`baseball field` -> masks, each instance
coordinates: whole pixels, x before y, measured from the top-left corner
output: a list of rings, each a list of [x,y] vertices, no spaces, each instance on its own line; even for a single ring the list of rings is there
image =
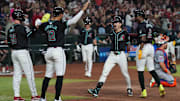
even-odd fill
[[[97,98],[93,98],[89,93],[88,95],[87,89],[95,87],[98,80],[101,74],[103,67],[103,63],[95,63],[93,66],[92,78],[88,78],[84,76],[84,65],[79,63],[67,64],[67,68],[64,82],[62,92],[62,99],[65,101],[180,101],[180,85],[179,87],[180,81],[180,61],[177,61],[178,65],[177,66],[178,72],[174,75],[177,79],[177,86],[175,87],[169,88],[167,87],[165,88],[167,93],[165,97],[161,98],[159,95],[159,91],[157,87],[150,88],[149,85],[151,78],[150,74],[147,72],[144,73],[145,77],[145,85],[147,89],[148,97],[144,99],[140,98],[139,97],[141,91],[140,86],[138,81],[137,70],[136,72],[135,62],[129,62],[129,72],[131,79],[134,96],[132,97],[128,97],[126,91],[126,83],[123,76],[122,75],[118,66],[115,66],[111,72],[105,84],[100,92],[99,97]],[[12,78],[12,76],[0,76],[0,101],[12,101],[13,97]],[[41,92],[41,87],[45,70],[45,65],[38,65],[40,66],[35,66],[35,71],[43,71],[43,73],[34,75],[36,76],[36,84],[39,96]],[[27,101],[30,101],[30,96],[31,96],[27,81],[25,77],[24,76],[21,82],[21,96],[25,98],[26,98]],[[55,89],[54,90],[55,80],[55,75],[54,78],[50,80],[50,85],[48,89],[48,92],[46,96],[47,97],[47,101],[53,101],[54,97]]]

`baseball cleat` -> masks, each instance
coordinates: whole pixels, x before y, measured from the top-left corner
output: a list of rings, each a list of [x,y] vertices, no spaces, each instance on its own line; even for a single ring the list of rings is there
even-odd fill
[[[129,96],[133,96],[133,92],[131,88],[128,88],[127,91],[127,95]]]
[[[25,99],[20,97],[14,97],[14,101],[25,101]]]
[[[163,97],[164,97],[166,93],[164,88],[162,84],[160,84],[159,88],[160,96]]]
[[[140,97],[142,98],[146,98],[147,96],[147,92],[145,88],[141,93]]]
[[[150,80],[150,88],[154,87],[155,86],[156,82],[151,82]]]
[[[98,97],[98,93],[96,89],[88,89],[88,93],[94,96],[94,97]]]
[[[46,101],[46,99],[42,98],[41,97],[39,101]]]
[[[60,100],[56,100],[56,98],[54,101],[62,101],[60,96],[59,99]]]
[[[85,76],[90,78],[91,77],[91,73],[87,72],[86,71]]]
[[[32,96],[31,99],[31,101],[39,101],[40,100],[40,96]]]

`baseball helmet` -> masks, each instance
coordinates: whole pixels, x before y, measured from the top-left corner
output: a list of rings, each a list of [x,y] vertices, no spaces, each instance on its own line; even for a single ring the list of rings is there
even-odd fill
[[[161,45],[165,44],[169,41],[169,37],[165,35],[161,35],[163,36],[159,36],[156,43],[159,45]]]
[[[22,10],[20,9],[15,9],[12,14],[12,18],[15,20],[25,21],[24,16],[24,14]]]
[[[119,16],[114,16],[112,19],[112,23],[117,23],[118,22],[122,23],[122,18]]]
[[[141,17],[145,18],[145,15],[144,10],[142,10],[138,9],[134,11],[135,17],[141,16]]]
[[[85,25],[92,24],[92,20],[91,17],[87,17],[84,19],[84,23]]]
[[[53,12],[53,16],[55,17],[59,16],[59,15],[64,13],[64,8],[63,8],[59,6],[60,7],[54,7]]]

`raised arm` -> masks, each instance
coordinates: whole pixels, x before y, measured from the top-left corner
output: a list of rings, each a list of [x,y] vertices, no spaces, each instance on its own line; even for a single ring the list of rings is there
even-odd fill
[[[67,21],[67,24],[68,26],[73,24],[77,23],[82,16],[84,12],[87,8],[89,4],[89,2],[86,2],[83,7],[82,10],[71,19]]]

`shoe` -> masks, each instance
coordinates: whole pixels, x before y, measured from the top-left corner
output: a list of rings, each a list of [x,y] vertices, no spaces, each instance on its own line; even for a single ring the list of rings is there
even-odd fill
[[[56,100],[56,98],[54,101],[62,101],[60,96],[59,99],[60,100]]]
[[[46,99],[42,98],[41,97],[39,101],[46,101]]]
[[[127,95],[129,96],[133,96],[133,92],[131,88],[128,88],[127,91]]]
[[[25,99],[20,97],[14,97],[14,101],[25,101]]]
[[[87,72],[86,71],[85,76],[90,78],[91,77],[91,73]]]
[[[160,95],[161,97],[165,96],[166,93],[164,88],[162,84],[160,84],[159,89]]]
[[[98,97],[98,91],[95,89],[88,89],[88,93],[94,96],[94,97]]]
[[[150,82],[150,88],[154,87],[154,86],[156,83],[153,77]]]
[[[31,99],[31,101],[39,101],[40,100],[40,96],[32,96]]]
[[[147,92],[145,88],[141,93],[140,97],[142,98],[146,98],[147,96]]]
[[[154,87],[156,83],[157,82],[150,82],[150,88]]]

